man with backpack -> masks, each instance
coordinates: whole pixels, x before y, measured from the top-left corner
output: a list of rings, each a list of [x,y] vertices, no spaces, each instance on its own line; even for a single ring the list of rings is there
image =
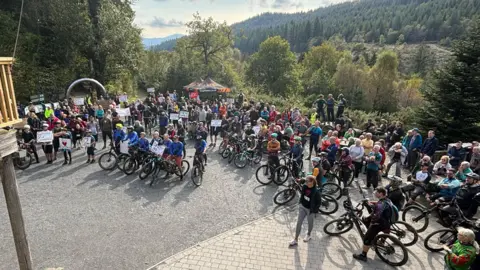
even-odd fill
[[[374,240],[378,233],[382,232],[389,233],[390,225],[394,223],[398,220],[398,210],[387,197],[387,193],[386,189],[382,187],[375,188],[374,194],[378,201],[373,203],[373,211],[371,215],[363,219],[363,222],[368,229],[365,234],[363,240],[363,244],[364,242],[362,253],[358,254],[353,254],[353,257],[358,260],[367,261],[367,253],[372,245]]]

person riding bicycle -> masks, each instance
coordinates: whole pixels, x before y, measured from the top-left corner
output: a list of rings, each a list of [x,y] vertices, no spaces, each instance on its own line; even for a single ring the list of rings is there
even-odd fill
[[[141,132],[140,135],[140,137],[138,141],[139,149],[142,152],[147,153],[149,151],[150,147],[150,142],[148,140],[145,136],[146,136],[145,132]]]
[[[151,141],[150,142],[150,146],[159,145],[160,145],[164,144],[163,139],[160,135],[158,131],[156,131],[153,133],[153,137]]]
[[[249,123],[247,123],[246,126],[245,132],[244,132],[246,137],[249,138],[251,134],[252,135],[255,135],[255,131],[252,128],[251,124]]]
[[[291,149],[289,154],[292,158],[294,162],[292,162],[292,169],[293,177],[298,178],[300,174],[299,169],[299,167],[302,161],[303,157],[303,152],[302,141],[301,137],[296,136],[295,139],[295,143],[293,147]]]
[[[195,157],[198,158],[202,171],[206,171],[205,170],[204,162],[206,166],[207,164],[206,155],[205,151],[206,151],[207,144],[206,142],[201,135],[197,134],[195,146]]]
[[[468,173],[465,184],[458,190],[455,196],[455,199],[459,207],[466,218],[471,219],[477,212],[478,207],[480,204],[480,176],[475,173]],[[454,205],[445,206],[440,213],[443,218],[447,217],[449,215],[446,213],[452,214],[456,214],[456,209]]]
[[[24,128],[22,135],[22,136],[24,143],[24,144],[29,145],[29,146],[33,153],[35,157],[36,161],[36,163],[39,163],[39,160],[35,144],[35,136],[31,129],[30,125],[25,125]]]
[[[449,201],[454,198],[456,193],[460,187],[461,183],[460,181],[455,178],[454,173],[455,175],[455,169],[451,169],[447,171],[447,178],[444,179],[440,181],[437,185],[440,189],[440,191],[436,194],[432,196],[427,195],[427,199],[433,206],[436,202],[445,201]]]
[[[328,153],[326,152],[321,152],[319,156],[320,158],[320,162],[324,171],[324,175],[328,173],[329,173],[330,170],[332,166],[331,165],[327,157],[328,157]]]
[[[133,126],[128,126],[127,129],[127,134],[125,140],[128,140],[128,146],[131,147],[138,145],[139,141],[138,135],[137,134],[134,130]]]
[[[387,191],[383,187],[379,187],[375,189],[374,195],[379,200],[373,204],[374,209],[371,215],[362,219],[363,222],[368,229],[365,234],[363,240],[363,246],[362,253],[357,254],[353,254],[353,258],[358,260],[367,261],[367,254],[370,248],[375,237],[382,231],[388,233],[390,228],[391,218],[394,210],[392,206],[392,202],[387,198]]]
[[[176,165],[181,169],[182,169],[182,165],[183,145],[184,144],[179,141],[179,137],[176,135],[175,135],[172,143],[169,148],[170,154],[169,158],[167,159],[171,159],[175,160]]]
[[[312,174],[315,178],[316,177],[317,182],[319,185],[323,185],[326,181],[327,180],[325,176],[326,171],[324,169],[322,165],[322,161],[320,157],[314,157],[311,159],[313,168]]]
[[[114,131],[113,135],[113,139],[115,143],[115,148],[117,152],[118,153],[119,153],[120,147],[120,142],[124,140],[126,136],[125,132],[123,130],[123,125],[119,123],[117,125],[116,123],[116,128]]]
[[[272,177],[274,174],[274,170],[281,165],[280,164],[280,163],[278,155],[281,148],[280,143],[277,139],[278,135],[274,132],[271,136],[271,140],[269,141],[267,145],[268,159],[268,164],[270,165],[272,169],[271,173]]]
[[[252,134],[247,137],[247,143],[248,147],[247,151],[255,151],[259,145],[255,134]]]

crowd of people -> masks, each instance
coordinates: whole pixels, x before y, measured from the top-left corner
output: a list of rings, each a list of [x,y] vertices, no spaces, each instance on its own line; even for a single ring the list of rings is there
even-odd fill
[[[365,188],[373,191],[378,200],[365,239],[362,253],[353,255],[356,259],[365,260],[372,238],[387,225],[389,204],[383,202],[390,202],[399,210],[423,194],[431,204],[441,201],[448,201],[455,198],[467,217],[475,216],[480,200],[480,175],[480,144],[473,141],[471,149],[464,148],[462,142],[457,142],[437,161],[433,160],[440,143],[431,129],[425,141],[417,128],[404,132],[402,122],[388,123],[381,119],[378,126],[370,119],[361,129],[355,129],[345,113],[346,100],[340,95],[336,102],[331,95],[325,100],[322,94],[315,103],[313,111],[303,112],[298,108],[287,108],[279,111],[275,105],[264,102],[247,102],[242,94],[233,103],[218,99],[206,101],[182,99],[175,92],[150,97],[131,103],[110,99],[108,109],[96,104],[77,106],[70,101],[63,102],[56,108],[48,108],[43,115],[31,111],[22,135],[25,143],[35,149],[36,132],[49,130],[54,133],[53,142],[41,144],[49,165],[56,160],[60,138],[70,138],[74,149],[86,137],[92,138],[87,150],[88,158],[87,163],[94,163],[100,133],[102,134],[103,148],[110,144],[118,151],[121,141],[127,141],[130,147],[135,146],[147,153],[153,145],[164,145],[164,158],[173,159],[179,167],[186,156],[185,143],[190,139],[194,140],[195,156],[202,160],[203,170],[207,164],[206,148],[216,148],[218,135],[225,140],[233,136],[241,140],[254,141],[255,148],[267,140],[268,161],[274,168],[279,165],[279,154],[283,145],[287,145],[289,155],[294,159],[294,176],[299,176],[299,164],[305,160],[311,160],[313,170],[303,186],[296,234],[290,245],[297,245],[302,222],[307,217],[309,225],[304,241],[308,243],[313,225],[312,213],[317,213],[320,201],[321,184],[325,182],[325,176],[334,166],[338,166],[344,189],[351,177],[358,179],[362,173],[366,175]],[[463,242],[471,241],[470,231],[462,231],[463,236],[450,250],[447,265],[453,269],[458,251]],[[123,119],[118,113],[117,104],[129,109],[130,115]],[[63,149],[65,164],[72,164],[71,149]],[[406,203],[401,191],[414,191]],[[382,187],[382,177],[393,178],[388,186]],[[408,169],[407,182],[401,181],[402,169]],[[152,140],[146,139],[148,128],[153,126]],[[434,195],[428,195],[431,187],[438,189]],[[394,178],[388,175],[395,166]],[[325,122],[333,122],[331,129]],[[35,150],[35,157],[38,164],[38,156]],[[334,115],[335,104],[338,111]]]

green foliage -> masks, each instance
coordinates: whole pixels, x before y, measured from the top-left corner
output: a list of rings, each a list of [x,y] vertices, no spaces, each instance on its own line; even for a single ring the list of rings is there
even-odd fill
[[[301,92],[300,69],[296,61],[296,57],[290,49],[288,42],[277,35],[276,37],[269,38],[260,45],[260,50],[251,56],[248,67],[246,71],[246,76],[250,83],[257,86],[261,86],[269,92],[275,95],[288,96],[288,94],[298,94]]]
[[[480,85],[480,48],[478,45],[480,41],[480,20],[476,20],[474,25],[469,31],[467,36],[454,45],[454,59],[448,63],[444,69],[440,70],[434,74],[435,80],[433,84],[429,85],[425,88],[424,95],[426,102],[426,106],[421,107],[418,112],[419,123],[424,130],[432,129],[436,129],[439,137],[445,142],[451,142],[459,140],[476,140],[480,139],[480,116],[477,111],[480,105],[480,98],[478,86]]]
[[[287,14],[283,13],[265,13],[234,25],[232,25],[238,36],[246,37],[236,40],[236,46],[244,52],[253,53],[258,50],[259,44],[269,37],[279,35],[288,40],[294,52],[306,52],[309,48],[309,44],[319,45],[318,41],[329,40],[332,36],[340,35],[348,42],[358,42],[387,44],[406,43],[411,44],[425,41],[432,42],[442,41],[446,45],[452,40],[460,38],[471,23],[472,18],[480,13],[480,1],[465,0],[363,0],[361,1],[348,2],[317,9],[312,11]]]

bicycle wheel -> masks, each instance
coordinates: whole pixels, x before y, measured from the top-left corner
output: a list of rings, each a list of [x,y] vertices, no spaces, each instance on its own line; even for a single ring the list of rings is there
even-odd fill
[[[261,147],[263,154],[268,154],[267,145],[268,147],[268,141],[264,140],[266,141],[264,141],[261,143]]]
[[[290,176],[290,171],[287,166],[283,165],[282,165],[275,170],[275,176],[273,179],[274,182],[278,185],[282,185],[287,181]]]
[[[354,180],[354,173],[351,173],[351,177],[349,181],[347,182],[347,186],[351,186]]]
[[[425,248],[430,251],[434,252],[438,252],[443,250],[443,245],[448,245],[452,244],[456,241],[457,237],[457,233],[455,230],[449,229],[441,229],[439,230],[434,232],[430,234],[425,238],[424,243]]]
[[[337,201],[336,200],[336,199],[331,196],[322,194],[322,201],[318,212],[329,215],[334,213],[338,210],[339,206]]]
[[[28,152],[26,152],[24,157],[20,157],[18,156],[13,159],[13,162],[16,167],[21,170],[24,170],[28,168],[31,164],[33,159],[32,158],[31,154]],[[21,150],[24,151],[26,150]]]
[[[326,183],[332,183],[336,184],[340,186],[341,184],[340,178],[335,174],[331,173],[329,173],[326,177],[327,180]]]
[[[231,153],[232,152],[230,148],[226,148],[221,154],[221,156],[225,159],[229,157]]]
[[[395,237],[391,235],[387,234],[379,234],[373,240],[375,252],[379,256],[381,260],[388,264],[392,266],[401,266],[405,264],[408,260],[408,252],[405,246]],[[401,251],[401,253],[398,252]]]
[[[259,164],[261,162],[262,158],[262,153],[258,151],[255,151],[253,154],[253,163],[255,164]]]
[[[259,183],[263,185],[267,185],[271,183],[273,181],[273,177],[271,175],[271,170],[269,165],[265,164],[259,167],[256,172],[256,179]]]
[[[101,155],[98,160],[99,166],[104,170],[111,170],[115,169],[117,163],[117,159],[116,155],[110,152],[108,152]]]
[[[203,173],[201,169],[200,169],[198,165],[197,165],[193,167],[191,173],[191,178],[194,185],[198,187],[202,184],[203,180]]]
[[[146,179],[154,170],[155,168],[155,162],[153,161],[149,161],[151,162],[148,162],[142,166],[141,173],[140,171],[139,178],[142,180]]]
[[[428,226],[429,222],[429,219],[428,214],[424,213],[425,210],[421,207],[416,205],[411,205],[406,207],[403,211],[402,216],[402,220],[406,222],[412,226],[417,232],[422,232],[426,230]]]
[[[341,218],[329,222],[324,225],[323,230],[326,234],[333,236],[338,236],[345,233],[349,231],[353,228],[353,223],[350,219],[346,218]]]
[[[190,163],[186,160],[182,160],[182,168],[183,176],[185,176],[188,172],[190,168]]]
[[[135,158],[133,157],[129,157],[124,163],[123,167],[123,171],[126,175],[130,175],[134,173],[136,171],[137,167],[137,162]]]
[[[291,188],[289,188],[281,191],[276,194],[275,194],[273,199],[275,204],[279,205],[283,205],[286,204],[295,198],[296,194],[296,193],[295,189]]]
[[[331,196],[337,200],[341,198],[342,194],[342,188],[338,185],[334,183],[329,183],[327,182],[321,186],[322,194],[330,195]]]
[[[229,156],[228,157],[228,164],[231,164],[232,162],[238,154],[236,152],[232,151],[231,151]]]
[[[243,168],[247,165],[248,161],[248,156],[245,152],[235,156],[234,162],[235,166],[239,168]]]
[[[127,161],[130,156],[127,154],[123,154],[123,153],[117,156],[117,168],[122,171],[123,171],[124,163]]]
[[[394,235],[404,246],[411,246],[413,245],[417,242],[418,238],[418,234],[412,226],[405,222],[401,221],[398,221],[390,226],[390,234]]]
[[[218,153],[220,154],[224,154],[222,153],[226,150],[227,146],[227,143],[224,141],[223,140],[219,146]]]

